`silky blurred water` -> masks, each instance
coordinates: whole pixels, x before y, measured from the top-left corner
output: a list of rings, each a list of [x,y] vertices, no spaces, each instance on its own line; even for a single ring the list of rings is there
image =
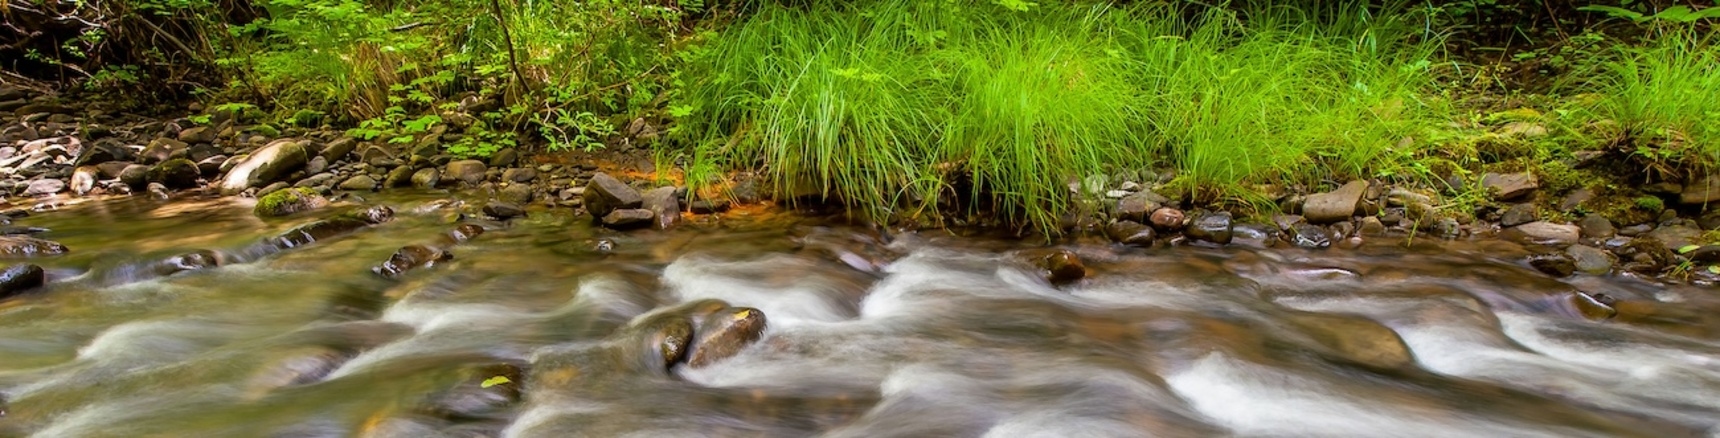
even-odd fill
[[[1547,278],[1520,262],[1532,250],[1507,243],[1380,239],[1353,249],[1309,251],[1243,243],[1226,248],[1122,248],[1076,238],[1054,244],[1081,255],[1091,273],[1080,283],[1053,287],[1019,253],[1045,243],[932,232],[886,233],[810,217],[756,211],[697,217],[674,231],[611,232],[562,211],[540,210],[509,223],[466,220],[489,231],[450,248],[454,259],[390,280],[370,271],[401,246],[434,241],[457,225],[448,194],[419,193],[348,201],[396,208],[397,220],[275,255],[253,250],[264,239],[341,210],[267,221],[253,217],[245,200],[226,198],[156,201],[138,198],[91,202],[21,220],[72,249],[66,256],[38,260],[54,283],[40,292],[0,302],[0,436],[82,437],[785,436],[879,437],[1388,436],[1720,436],[1720,293],[1626,277]],[[588,365],[573,372],[542,365],[557,357],[584,364],[613,353],[602,344],[639,315],[701,298],[764,311],[770,324],[762,339],[735,356],[704,368],[678,367],[666,374]],[[148,264],[193,250],[214,250],[223,266],[161,277]],[[1572,303],[1579,291],[1619,299],[1620,316],[1603,322],[1584,319]]]

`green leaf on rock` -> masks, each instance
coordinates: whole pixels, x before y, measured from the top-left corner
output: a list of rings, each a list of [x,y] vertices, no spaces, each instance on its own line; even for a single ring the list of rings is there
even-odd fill
[[[1686,245],[1682,247],[1678,248],[1677,252],[1680,254],[1686,254],[1700,248],[1700,246],[1692,244],[1693,245]]]
[[[481,384],[481,388],[490,388],[490,387],[502,384],[512,383],[512,380],[505,376],[495,376],[485,380]]]

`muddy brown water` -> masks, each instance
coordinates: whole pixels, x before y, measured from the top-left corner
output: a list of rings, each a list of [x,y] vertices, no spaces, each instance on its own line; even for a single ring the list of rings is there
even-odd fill
[[[1711,288],[1668,286],[1630,277],[1546,278],[1519,261],[1531,250],[1510,243],[1382,239],[1348,250],[1309,251],[1263,247],[1246,239],[1231,247],[1126,249],[1076,240],[1061,244],[1084,259],[1091,275],[1075,284],[1054,288],[1016,253],[1042,244],[935,232],[885,234],[808,217],[760,213],[701,218],[672,232],[611,233],[564,212],[540,210],[510,223],[476,221],[489,231],[448,249],[455,258],[389,280],[371,271],[401,246],[432,241],[455,227],[436,193],[378,196],[363,202],[395,207],[396,220],[279,254],[253,250],[258,242],[336,210],[279,220],[257,220],[241,199],[119,199],[82,204],[19,221],[72,248],[68,255],[38,260],[55,284],[37,293],[0,302],[0,436],[80,437],[791,436],[873,437],[1274,436],[1720,436],[1720,294]],[[688,301],[713,298],[769,315],[763,338],[733,356],[698,369],[680,365],[666,373],[639,372],[607,347],[631,320]],[[214,250],[223,266],[159,277],[143,266],[194,250]],[[1579,291],[1619,299],[1617,318],[1586,320],[1571,299]]]

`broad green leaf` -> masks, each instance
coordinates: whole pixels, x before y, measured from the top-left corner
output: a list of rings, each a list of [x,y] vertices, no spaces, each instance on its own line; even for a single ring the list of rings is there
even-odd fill
[[[1686,254],[1699,248],[1701,246],[1692,244],[1693,245],[1686,245],[1682,247],[1678,248],[1677,252],[1680,254]]]

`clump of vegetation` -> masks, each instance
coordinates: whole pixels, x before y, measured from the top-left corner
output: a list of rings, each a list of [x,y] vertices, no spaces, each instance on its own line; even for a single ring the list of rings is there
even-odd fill
[[[958,185],[1018,223],[1048,226],[1067,208],[1069,182],[1100,173],[1102,163],[1130,169],[1153,164],[1177,168],[1181,186],[1214,190],[1202,193],[1265,203],[1250,187],[1259,183],[1313,183],[1323,179],[1415,174],[1409,164],[1422,145],[1404,140],[1440,117],[1442,104],[1419,97],[1433,84],[1428,69],[1433,45],[1396,14],[1373,15],[1358,6],[1315,11],[1268,7],[1241,11],[1213,10],[1193,21],[1164,5],[1088,6],[1054,3],[1020,8],[968,3],[879,1],[843,6],[815,2],[810,8],[766,5],[698,50],[687,68],[688,83],[676,112],[691,143],[690,181],[708,181],[724,168],[758,166],[767,170],[782,192],[823,192],[878,217],[895,210],[927,211],[948,200],[939,196]]]
[[[1654,196],[1645,195],[1634,198],[1633,202],[1637,209],[1653,213],[1658,213],[1665,209],[1664,201],[1660,198]]]
[[[1720,163],[1720,112],[1709,100],[1690,97],[1720,95],[1720,47],[1714,44],[1714,33],[1687,27],[1669,27],[1643,45],[1618,45],[1612,58],[1600,64],[1588,85],[1601,93],[1596,112],[1622,125],[1635,154],[1652,162],[1699,170],[1707,170]]]

